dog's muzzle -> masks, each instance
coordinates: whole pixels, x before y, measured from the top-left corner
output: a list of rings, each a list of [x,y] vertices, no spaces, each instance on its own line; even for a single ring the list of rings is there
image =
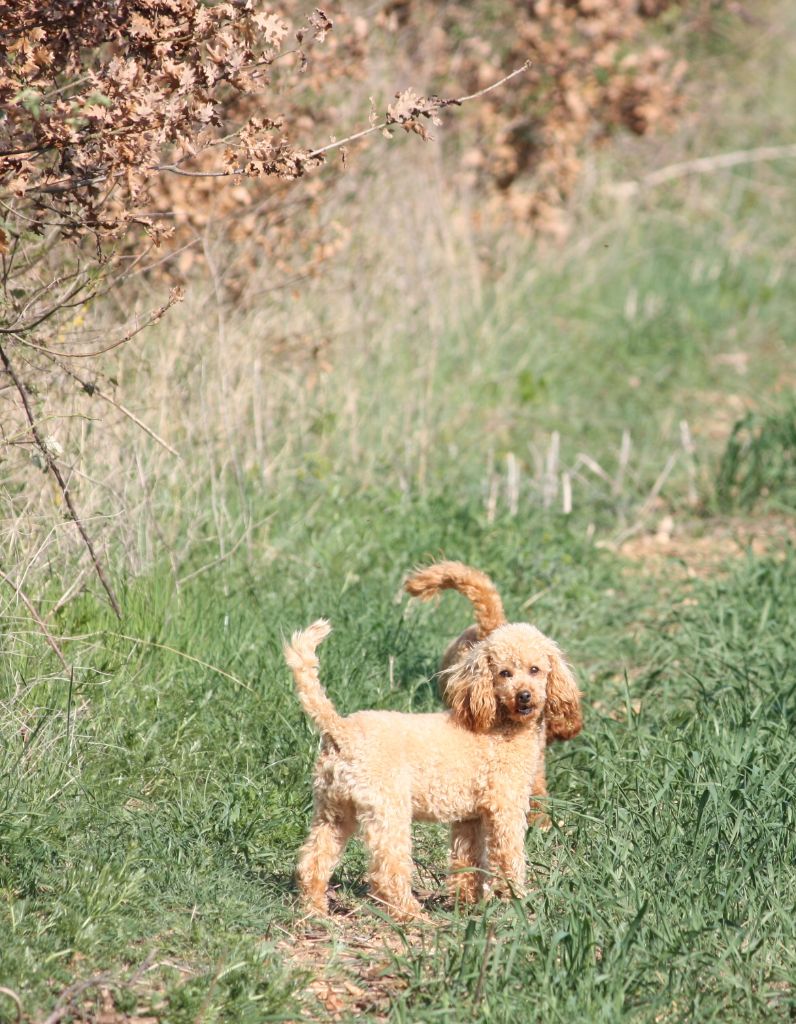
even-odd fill
[[[523,715],[529,715],[533,710],[533,700],[532,695],[528,690],[523,690],[516,694],[516,709],[518,714]]]

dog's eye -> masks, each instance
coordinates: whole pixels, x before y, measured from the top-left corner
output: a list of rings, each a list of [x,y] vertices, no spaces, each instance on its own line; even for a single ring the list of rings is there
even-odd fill
[[[512,677],[512,673],[509,669],[504,669],[499,672],[500,677],[506,678],[510,678]]]
[[[530,667],[530,674],[534,675],[537,674],[540,670],[538,666],[534,665]]]

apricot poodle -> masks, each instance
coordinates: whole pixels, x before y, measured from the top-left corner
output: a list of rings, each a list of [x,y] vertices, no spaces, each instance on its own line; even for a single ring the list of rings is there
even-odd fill
[[[448,674],[446,690],[451,709],[429,715],[367,710],[341,717],[321,687],[316,648],[332,629],[324,619],[297,633],[284,650],[304,710],[321,731],[322,741],[314,777],[314,818],[298,862],[297,879],[306,907],[326,913],[328,881],[350,837],[360,825],[370,856],[369,884],[373,894],[399,919],[418,917],[422,911],[411,890],[411,822],[418,819],[452,824],[450,891],[463,902],[474,902],[483,895],[485,874],[496,894],[522,893],[525,880],[524,841],[527,809],[544,744],[545,721],[550,717],[566,719],[575,713],[578,690],[556,644],[528,624],[501,625],[468,649]]]
[[[449,671],[464,658],[472,647],[506,622],[502,601],[491,579],[482,572],[457,561],[443,561],[415,571],[406,580],[404,585],[408,594],[427,601],[445,589],[454,589],[469,599],[474,608],[476,624],[466,630],[448,646],[443,655],[440,667],[440,674],[443,696],[447,701],[447,680]],[[545,711],[545,745],[554,740],[567,740],[578,734],[583,726],[579,692],[575,688],[567,712],[563,716],[549,706]],[[544,748],[537,761],[537,768],[532,789],[529,822],[544,827],[549,827],[549,820],[538,800],[547,796]]]

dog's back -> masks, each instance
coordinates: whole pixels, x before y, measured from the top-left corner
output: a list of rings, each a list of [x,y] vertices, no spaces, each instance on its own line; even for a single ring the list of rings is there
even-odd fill
[[[373,797],[410,813],[413,819],[448,823],[477,817],[489,803],[497,785],[504,785],[516,774],[510,785],[516,800],[522,787],[527,787],[529,800],[535,758],[541,756],[543,739],[538,728],[514,728],[479,734],[465,728],[451,711],[422,714],[375,710],[363,710],[341,719],[335,731],[333,747],[327,747],[322,771],[328,780],[330,770],[336,783],[343,784],[362,812]]]

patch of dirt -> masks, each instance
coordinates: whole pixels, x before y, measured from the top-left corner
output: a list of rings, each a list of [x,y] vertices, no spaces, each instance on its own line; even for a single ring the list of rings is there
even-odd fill
[[[100,984],[99,976],[74,983],[62,993],[53,1011],[47,1018],[45,1024],[58,1024],[62,1021],[83,1021],[92,1024],[159,1024],[160,1016],[154,1015],[147,1005],[140,1006],[128,1013],[117,1008],[113,993],[117,985]],[[132,984],[129,979],[123,984],[127,992],[134,992]],[[144,996],[144,991],[137,991],[138,996]]]
[[[736,422],[753,409],[755,404],[749,397],[718,390],[699,390],[690,394],[690,399],[702,406],[703,412],[691,425],[695,438],[704,438],[714,442],[725,442],[730,435]]]
[[[643,561],[651,572],[674,574],[681,578],[705,577],[726,571],[730,562],[750,552],[758,557],[780,554],[789,543],[796,543],[796,520],[788,517],[771,515],[747,519],[739,517],[719,518],[709,520],[677,522],[668,514],[660,520],[655,531],[632,536],[618,546],[618,553],[633,561]]]
[[[406,951],[407,946],[422,948],[427,929],[420,924],[397,929],[367,913],[364,907],[353,910],[333,906],[331,917],[326,921],[313,918],[300,923],[289,939],[278,944],[287,966],[311,973],[311,978],[301,996],[310,1018],[337,1021],[346,1016],[367,1013],[370,1020],[387,1021],[392,1001],[406,986],[395,959]]]

